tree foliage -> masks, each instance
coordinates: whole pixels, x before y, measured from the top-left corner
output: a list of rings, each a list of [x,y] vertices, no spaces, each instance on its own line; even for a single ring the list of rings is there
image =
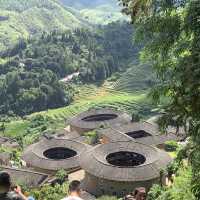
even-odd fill
[[[72,101],[74,91],[70,84],[64,84],[59,80],[75,72],[80,72],[80,77],[82,82],[95,82],[102,81],[111,76],[113,72],[124,70],[127,66],[126,61],[132,58],[137,51],[138,53],[138,46],[134,47],[131,41],[133,30],[127,23],[114,23],[105,27],[101,27],[96,31],[92,31],[80,29],[72,31],[62,32],[54,31],[50,33],[44,33],[38,38],[33,38],[28,41],[21,40],[12,48],[2,53],[1,56],[9,60],[4,64],[0,64],[0,114],[14,113],[21,116],[31,113],[51,108],[55,108],[67,105]]]
[[[66,195],[67,197],[68,187],[68,183],[65,183],[61,185],[60,184],[56,184],[55,186],[46,185],[42,187],[39,189],[35,189],[30,191],[30,193],[35,199],[40,200],[58,200],[63,199]]]
[[[167,126],[172,119],[174,120],[177,126],[184,126],[189,136],[191,136],[193,143],[192,152],[190,155],[190,159],[192,164],[193,178],[193,191],[197,199],[200,199],[200,165],[199,161],[200,157],[200,94],[199,90],[200,86],[200,72],[199,68],[200,64],[200,10],[200,1],[196,0],[156,0],[152,1],[146,0],[142,1],[130,0],[123,0],[120,2],[124,2],[125,10],[132,15],[133,21],[136,27],[136,41],[146,41],[145,46],[143,50],[143,54],[146,60],[153,65],[161,81],[162,81],[152,93],[154,100],[159,100],[160,97],[164,95],[170,98],[169,104],[165,107],[166,114],[164,115],[162,125]]]

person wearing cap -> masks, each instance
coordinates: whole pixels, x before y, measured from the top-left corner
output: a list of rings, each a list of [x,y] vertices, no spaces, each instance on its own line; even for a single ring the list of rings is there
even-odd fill
[[[18,186],[14,187],[13,192],[11,189],[11,180],[10,175],[6,172],[0,172],[0,200],[28,200],[27,197],[24,196],[22,192],[20,187]]]

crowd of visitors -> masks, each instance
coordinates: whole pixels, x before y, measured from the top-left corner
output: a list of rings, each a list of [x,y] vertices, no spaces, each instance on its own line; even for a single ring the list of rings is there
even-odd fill
[[[4,171],[0,172],[0,200],[34,200],[34,198],[32,197],[26,197],[22,192],[21,188],[18,186],[12,184],[10,175],[6,172],[2,172]],[[81,185],[80,181],[72,181],[69,186],[69,196],[65,198],[61,199],[64,200],[83,200],[81,197]],[[145,188],[141,188],[136,188],[134,192],[124,197],[123,200],[145,200],[146,198],[146,192]]]
[[[0,200],[29,200],[22,192],[20,187],[18,186],[12,185],[10,175],[6,172],[0,172]]]

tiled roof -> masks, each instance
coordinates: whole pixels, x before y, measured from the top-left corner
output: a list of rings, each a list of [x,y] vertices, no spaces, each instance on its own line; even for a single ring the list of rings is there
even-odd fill
[[[179,139],[174,133],[162,134],[160,132],[158,126],[150,124],[151,123],[145,122],[140,122],[136,123],[131,123],[124,125],[120,125],[113,126],[109,128],[105,129],[99,129],[98,131],[99,135],[104,135],[108,137],[112,142],[117,141],[136,141],[144,144],[151,145],[156,145],[163,144],[167,141],[174,140],[179,140]],[[135,138],[127,134],[128,133],[133,133],[133,135],[135,131],[136,135],[138,131],[143,131],[148,134],[145,135],[147,136]]]
[[[86,151],[89,147],[89,146],[80,142],[74,141],[76,140],[58,139],[53,138],[51,139],[44,139],[39,142],[28,147],[23,154],[22,159],[29,165],[36,168],[48,170],[52,171],[56,171],[60,169],[66,169],[66,170],[74,168],[79,167],[79,157],[81,153]],[[48,149],[57,148],[57,147],[61,147],[70,149],[74,150],[77,154],[77,155],[66,159],[56,160],[45,157],[43,153]]]
[[[107,109],[103,108],[105,109],[92,109],[82,113],[74,117],[70,120],[69,119],[69,124],[79,128],[91,129],[95,129],[101,127],[101,126],[108,127],[115,124],[125,124],[131,121],[131,119],[129,115],[125,113],[118,111],[116,111],[111,109]],[[116,115],[116,117],[108,120],[86,121],[82,119],[89,117],[98,115]]]
[[[12,168],[4,166],[0,166],[1,170],[8,172],[11,176],[12,182],[16,184],[22,184],[27,186],[28,187],[37,187],[41,185],[48,177],[48,175],[43,173],[40,173],[28,170],[22,169]]]
[[[89,150],[81,155],[80,160],[80,164],[83,169],[88,173],[100,178],[116,181],[143,181],[158,178],[160,175],[160,170],[166,167],[171,161],[170,156],[165,152],[153,147],[131,141],[127,142],[115,142],[97,146]],[[114,166],[107,161],[107,156],[115,152],[120,152],[118,151],[134,152],[143,155],[146,159],[144,163],[140,165],[136,166],[126,167]]]

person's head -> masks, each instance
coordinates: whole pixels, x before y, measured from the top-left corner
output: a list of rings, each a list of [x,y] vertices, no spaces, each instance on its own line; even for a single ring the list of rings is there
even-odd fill
[[[146,189],[143,187],[139,187],[141,188],[136,188],[135,191],[134,196],[135,194],[135,199],[138,200],[145,200],[146,198]]]
[[[77,180],[73,181],[69,184],[69,192],[70,194],[74,193],[78,195],[79,196],[80,196],[81,190],[80,185],[81,185],[80,181],[75,181]]]
[[[8,192],[10,190],[11,184],[11,180],[10,175],[6,172],[2,172],[4,171],[0,172],[0,192]]]

